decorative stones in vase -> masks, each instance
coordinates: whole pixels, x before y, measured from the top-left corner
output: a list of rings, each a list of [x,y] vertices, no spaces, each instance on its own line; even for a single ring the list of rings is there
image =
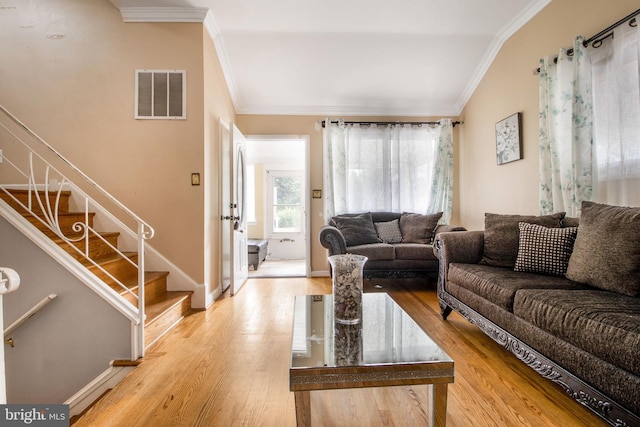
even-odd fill
[[[334,309],[334,318],[335,322],[349,325],[360,324],[362,317],[363,270],[368,257],[350,254],[334,255],[328,258],[332,268],[332,286]]]
[[[336,321],[334,324],[334,354],[336,366],[357,366],[362,364],[363,359],[362,346],[362,324],[344,324]]]

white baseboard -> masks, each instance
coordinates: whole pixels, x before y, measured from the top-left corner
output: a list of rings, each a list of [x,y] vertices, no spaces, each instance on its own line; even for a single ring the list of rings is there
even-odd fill
[[[69,417],[80,414],[92,404],[108,390],[112,388],[125,378],[127,374],[133,370],[136,366],[111,366],[88,384],[63,403],[69,405]]]
[[[321,270],[319,271],[315,271],[311,272],[311,277],[330,277],[329,271],[327,270]]]

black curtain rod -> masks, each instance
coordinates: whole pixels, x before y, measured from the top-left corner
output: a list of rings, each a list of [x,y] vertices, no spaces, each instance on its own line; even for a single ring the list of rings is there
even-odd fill
[[[629,21],[629,26],[637,26],[637,22],[635,16],[640,15],[640,9],[639,9],[629,15],[606,28],[583,42],[583,46],[586,47],[590,44],[596,48],[600,47],[603,41],[608,38],[613,36],[612,31],[617,27]],[[571,48],[567,50],[567,55],[571,56],[573,53],[573,49]],[[534,70],[534,74],[539,74],[540,69],[539,67]],[[557,62],[557,58],[555,58],[553,62]]]
[[[375,125],[397,125],[395,124],[404,125],[437,125],[441,122],[430,121],[422,122],[369,122],[351,121],[347,121],[331,120],[330,123],[333,124],[337,124],[341,122],[345,124]],[[460,124],[464,124],[460,121],[452,121],[453,126]],[[325,126],[325,119],[321,123],[323,129]]]
[[[593,42],[593,47],[599,47],[602,41],[610,36],[612,36],[611,31],[617,27],[625,23],[630,20],[629,25],[632,26],[636,26],[637,24],[636,19],[631,19],[640,14],[640,8],[634,12],[605,29],[588,39],[583,42],[583,46],[587,46]]]

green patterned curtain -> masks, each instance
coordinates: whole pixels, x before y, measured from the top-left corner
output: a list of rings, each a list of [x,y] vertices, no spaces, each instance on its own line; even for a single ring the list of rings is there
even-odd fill
[[[436,150],[433,175],[429,201],[428,212],[437,212],[442,211],[443,213],[440,223],[445,224],[449,224],[451,218],[453,199],[453,135],[452,131],[453,127],[451,119],[442,119],[436,130]]]
[[[591,78],[591,66],[582,37],[578,37],[574,43],[572,56],[567,49],[562,49],[557,59],[547,58],[541,60],[539,83],[540,109],[539,121],[540,177],[540,213],[544,214],[564,211],[569,216],[578,216],[582,200],[591,200],[594,185],[593,156],[593,112]]]

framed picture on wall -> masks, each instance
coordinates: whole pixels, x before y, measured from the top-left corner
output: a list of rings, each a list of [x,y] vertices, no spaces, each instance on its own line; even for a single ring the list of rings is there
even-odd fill
[[[521,119],[522,113],[518,112],[496,123],[495,133],[496,135],[496,152],[497,164],[500,165],[522,159]]]

